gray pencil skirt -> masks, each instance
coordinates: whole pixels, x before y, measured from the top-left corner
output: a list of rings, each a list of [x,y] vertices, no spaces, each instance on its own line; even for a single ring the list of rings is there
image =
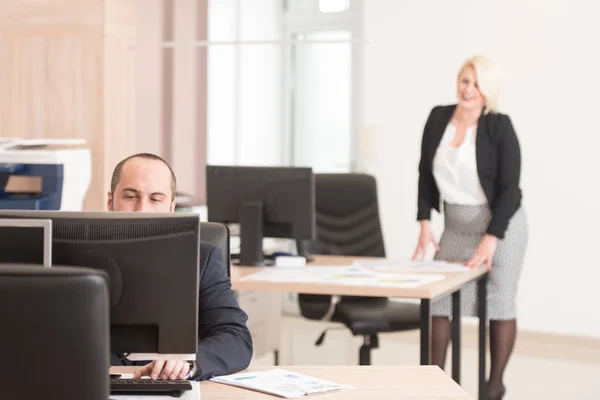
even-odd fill
[[[488,319],[493,320],[510,320],[516,318],[516,299],[519,279],[527,246],[528,236],[528,227],[525,212],[521,206],[510,220],[504,239],[499,240],[493,259],[488,281]],[[458,262],[465,262],[473,255],[486,231],[492,215],[488,205],[475,206],[467,205],[457,205],[444,203],[444,230],[439,242],[440,250],[436,255],[434,259]],[[461,292],[461,315],[466,316],[476,316],[477,308],[476,282],[470,282],[464,286]],[[432,301],[432,316],[451,316],[452,302],[451,295]]]

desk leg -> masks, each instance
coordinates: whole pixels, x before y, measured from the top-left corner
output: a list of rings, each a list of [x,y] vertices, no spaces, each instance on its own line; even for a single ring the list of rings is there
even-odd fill
[[[461,372],[461,292],[460,289],[452,293],[452,303],[453,307],[452,322],[452,377],[460,386]]]
[[[420,365],[430,365],[431,363],[431,306],[431,299],[421,299],[420,305],[421,315],[421,321],[420,356]]]
[[[477,281],[478,299],[479,334],[479,400],[487,400],[486,369],[486,354],[487,348],[486,344],[487,334],[487,290],[488,274],[486,273]]]

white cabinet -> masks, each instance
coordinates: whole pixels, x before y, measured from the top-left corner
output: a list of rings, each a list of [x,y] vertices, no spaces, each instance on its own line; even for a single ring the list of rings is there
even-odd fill
[[[248,321],[247,325],[252,336],[254,349],[254,357],[260,357],[269,352],[279,350],[282,320],[282,294],[278,293],[247,291],[238,291],[236,294],[240,307],[248,314]]]

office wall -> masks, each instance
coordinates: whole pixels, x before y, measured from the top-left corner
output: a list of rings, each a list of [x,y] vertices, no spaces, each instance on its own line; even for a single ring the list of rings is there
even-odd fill
[[[0,137],[49,138],[84,138],[92,151],[92,179],[84,204],[84,210],[104,210],[113,165],[134,148],[133,137],[135,107],[135,85],[136,5],[134,0],[47,0],[43,2],[31,0],[2,0],[0,4]]]
[[[192,42],[207,40],[207,10],[208,0],[137,0],[138,13],[137,22],[139,41],[136,55],[138,60],[136,87],[137,112],[136,117],[136,152],[151,152],[161,155],[171,164],[178,178],[178,190],[193,195],[196,203],[204,203],[204,197],[207,131],[207,87],[207,48],[193,46]],[[164,47],[165,42],[178,42],[176,47]]]
[[[477,1],[473,0],[406,2],[390,0],[367,0],[365,4],[364,26],[366,37],[373,42],[365,47],[364,120],[369,135],[370,155],[362,164],[378,177],[386,243],[391,257],[410,257],[419,231],[415,221],[418,153],[424,123],[433,105],[454,102],[456,73],[462,61],[473,54],[484,53],[495,59],[502,71],[500,110],[510,115],[520,139],[523,154],[522,179],[524,202],[530,225],[530,240],[518,298],[520,328],[545,332],[600,337],[600,321],[597,317],[596,293],[600,277],[597,247],[600,216],[596,203],[600,193],[598,186],[600,135],[597,118],[600,107],[600,53],[598,49],[600,3],[590,0]],[[441,227],[439,218],[434,221],[437,230]]]
[[[162,0],[137,0],[138,13],[137,22],[139,37],[136,54],[137,60],[136,99],[137,103],[136,124],[136,151],[163,154],[164,141],[163,136],[163,126],[165,103],[163,93],[168,94],[170,103],[171,89],[171,80],[164,82],[165,65],[167,58],[166,51],[162,45],[166,31],[172,32],[172,19],[168,12],[172,13],[172,6],[168,9],[169,3]],[[170,87],[164,87],[168,83]]]

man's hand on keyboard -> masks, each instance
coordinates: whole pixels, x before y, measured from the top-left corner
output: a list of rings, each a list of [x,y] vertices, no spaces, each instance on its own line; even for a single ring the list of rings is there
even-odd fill
[[[178,361],[170,360],[168,361],[154,361],[135,371],[134,375],[134,379],[140,379],[144,376],[149,376],[152,380],[161,379],[180,380],[185,379],[189,371],[190,367],[189,363],[185,361]]]

